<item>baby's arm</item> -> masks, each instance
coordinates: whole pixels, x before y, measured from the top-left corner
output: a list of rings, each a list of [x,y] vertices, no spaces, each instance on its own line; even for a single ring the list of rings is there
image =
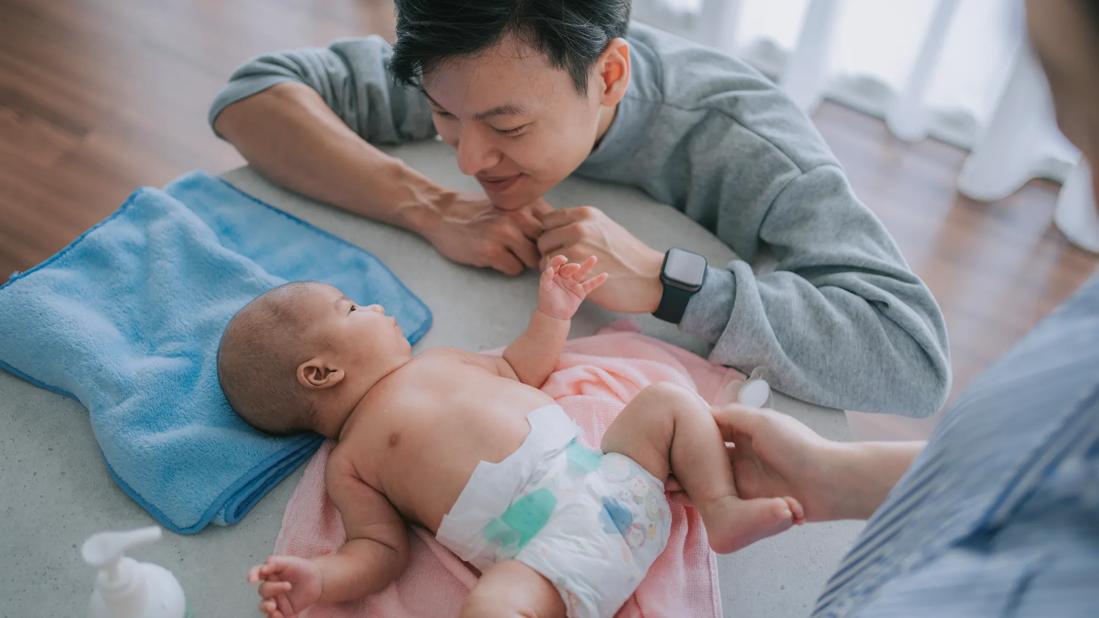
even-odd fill
[[[539,302],[527,328],[503,353],[503,358],[510,366],[521,382],[540,388],[556,366],[562,348],[568,336],[572,317],[586,296],[606,281],[608,275],[604,273],[585,279],[596,262],[596,257],[590,257],[581,264],[568,263],[567,258],[559,255],[552,258],[543,272],[539,283]]]
[[[262,580],[259,591],[261,598],[260,609],[270,617],[294,616],[318,601],[337,602],[358,599],[381,590],[400,574],[408,560],[409,550],[406,525],[400,515],[382,494],[358,478],[350,465],[330,460],[326,473],[327,490],[342,518],[347,540],[336,552],[311,559],[288,556],[272,556],[262,565],[254,567],[248,578],[254,582]]]
[[[321,600],[333,602],[358,599],[381,590],[400,574],[407,562],[409,551],[407,526],[401,516],[383,494],[360,479],[348,461],[331,464],[326,471],[327,491],[341,515],[347,540],[338,551],[315,559],[325,574]]]

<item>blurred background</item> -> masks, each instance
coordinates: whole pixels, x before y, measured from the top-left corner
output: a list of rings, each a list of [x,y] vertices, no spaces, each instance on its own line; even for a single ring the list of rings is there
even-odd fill
[[[809,114],[844,166],[857,194],[885,223],[915,271],[927,282],[944,309],[951,337],[955,393],[1074,290],[1098,265],[1099,223],[1086,219],[1089,196],[1078,155],[1057,132],[1042,78],[1024,41],[1020,5],[998,0],[635,0],[634,17],[744,58],[778,83]],[[250,57],[281,48],[327,45],[333,38],[378,34],[393,41],[392,0],[0,0],[0,281],[49,257],[120,205],[135,186],[160,185],[193,168],[218,173],[245,163],[230,146],[214,137],[206,122],[207,106],[233,70]],[[929,423],[911,424],[914,434],[927,431]]]

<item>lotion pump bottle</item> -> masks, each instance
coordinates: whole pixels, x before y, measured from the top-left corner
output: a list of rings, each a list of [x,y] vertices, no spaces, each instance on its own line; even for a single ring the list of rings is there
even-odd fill
[[[82,557],[90,565],[99,570],[89,604],[88,618],[187,618],[184,595],[181,586],[171,572],[158,565],[138,562],[124,555],[130,548],[158,540],[163,536],[159,526],[121,532],[104,532],[93,535],[82,546]]]

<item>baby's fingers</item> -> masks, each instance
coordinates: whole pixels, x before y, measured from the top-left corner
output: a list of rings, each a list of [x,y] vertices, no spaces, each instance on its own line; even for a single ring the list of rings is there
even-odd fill
[[[259,605],[259,610],[269,618],[284,618],[282,612],[278,610],[276,602],[269,599],[262,601]]]
[[[594,267],[598,260],[595,255],[591,255],[580,264],[574,276],[575,278],[580,279],[586,276],[589,271]]]
[[[546,265],[546,270],[550,270],[556,272],[557,269],[568,262],[568,259],[565,255],[558,254],[549,259]]]
[[[609,279],[609,273],[604,272],[583,282],[581,286],[585,294],[587,294],[599,287]]]
[[[557,273],[559,276],[569,278],[574,278],[578,275],[578,271],[582,268],[580,264],[572,263],[568,263],[560,267]]]
[[[265,599],[269,599],[278,595],[288,593],[292,588],[292,583],[285,581],[276,581],[272,582],[265,582],[260,585],[258,591],[260,596]]]

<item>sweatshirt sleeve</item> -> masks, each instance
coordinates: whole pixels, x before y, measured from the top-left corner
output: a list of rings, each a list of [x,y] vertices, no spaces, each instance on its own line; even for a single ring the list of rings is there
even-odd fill
[[[417,88],[401,85],[393,80],[387,67],[393,49],[377,35],[363,38],[341,39],[326,48],[308,48],[263,55],[251,60],[236,70],[211,104],[208,117],[211,127],[219,114],[228,106],[283,82],[302,83],[314,89],[345,124],[369,143],[390,144],[433,137],[435,132],[427,99]]]
[[[712,344],[711,360],[747,371],[761,369],[775,388],[792,396],[832,407],[922,416],[933,414],[944,402],[951,386],[946,329],[941,313],[930,291],[908,267],[882,224],[855,196],[838,165],[825,164],[803,172],[775,177],[774,197],[755,221],[758,243],[774,256],[774,270],[757,274],[749,263],[736,259],[723,268],[709,267],[703,287],[690,301],[680,327]],[[739,229],[740,234],[752,236],[752,230]]]

